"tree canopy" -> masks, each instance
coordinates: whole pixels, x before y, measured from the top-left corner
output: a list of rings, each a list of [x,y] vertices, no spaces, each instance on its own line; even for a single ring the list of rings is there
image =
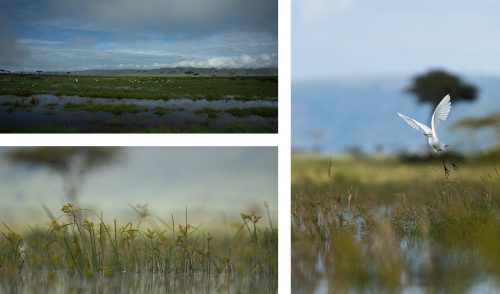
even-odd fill
[[[26,165],[32,168],[47,168],[59,174],[63,180],[64,188],[67,199],[72,202],[77,202],[77,193],[83,177],[87,172],[95,168],[108,165],[117,159],[120,150],[116,147],[27,147],[23,148],[18,148],[12,151],[7,154],[7,159],[13,163],[21,165]]]
[[[463,81],[456,75],[447,72],[443,70],[432,70],[428,72],[414,77],[412,84],[407,90],[409,92],[413,94],[417,97],[419,103],[428,103],[435,107],[446,94],[450,94],[454,102],[463,101],[474,101],[477,97],[478,91],[476,87]]]

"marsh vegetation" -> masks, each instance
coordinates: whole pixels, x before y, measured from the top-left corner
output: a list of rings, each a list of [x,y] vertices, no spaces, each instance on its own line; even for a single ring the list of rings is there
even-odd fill
[[[447,179],[439,160],[415,160],[411,158],[348,156],[333,157],[308,154],[295,154],[292,159],[292,288],[297,293],[322,293],[375,292],[396,293],[405,291],[462,293],[467,292],[497,292],[500,288],[500,210],[499,203],[500,177],[498,169],[500,159],[497,151],[485,156],[463,158],[458,161],[461,170],[453,172]]]
[[[4,224],[1,230],[0,243],[0,292],[38,292],[107,291],[130,293],[169,291],[189,293],[208,292],[244,292],[275,293],[277,289],[277,261],[278,231],[267,213],[267,221],[255,213],[241,213],[241,218],[226,225],[214,224],[191,224],[187,208],[185,218],[180,221],[173,218],[166,219],[153,215],[145,204],[132,207],[136,214],[133,220],[120,223],[93,211],[67,204],[62,207],[59,215],[54,215],[47,209],[49,217],[46,224],[28,224],[27,230],[19,231]]]
[[[188,77],[170,76],[166,77],[144,76],[88,76],[5,74],[0,77],[0,121],[2,125],[1,132],[201,132],[257,132],[264,133],[277,131],[277,77],[255,76],[229,77]]]

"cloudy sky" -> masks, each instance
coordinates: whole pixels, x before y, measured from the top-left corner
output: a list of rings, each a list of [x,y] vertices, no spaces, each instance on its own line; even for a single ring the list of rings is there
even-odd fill
[[[108,166],[96,169],[85,177],[79,199],[85,207],[95,208],[109,217],[114,217],[132,212],[128,203],[133,205],[148,203],[151,210],[158,215],[182,214],[187,206],[194,219],[207,219],[204,217],[224,214],[229,217],[238,218],[241,212],[246,212],[256,208],[264,211],[263,201],[267,202],[276,218],[278,201],[277,192],[277,148],[271,147],[132,147],[122,149],[121,160]],[[44,169],[36,169],[11,164],[4,156],[13,147],[0,147],[0,220],[12,222],[25,218],[26,214],[44,216],[42,205],[47,205],[57,215],[62,204],[67,202],[63,195],[61,178],[57,174]]]
[[[77,70],[88,69],[155,68],[172,66],[225,67],[277,67],[277,0],[133,0],[0,0],[0,65],[2,69],[15,70]]]
[[[382,0],[378,1],[364,0],[292,0],[292,79],[299,80],[344,76],[413,74],[432,68],[440,67],[463,74],[500,74],[500,2],[493,0],[450,0],[434,1],[430,0],[414,1]]]
[[[326,152],[342,152],[352,147],[371,152],[381,146],[385,152],[403,151],[417,152],[423,150],[424,140],[396,115],[398,111],[427,123],[432,110],[430,106],[417,103],[416,99],[405,91],[414,77],[431,69],[440,68],[457,75],[478,88],[478,97],[474,103],[457,103],[452,96],[453,107],[448,120],[440,126],[439,132],[441,140],[461,151],[483,150],[490,147],[494,140],[492,129],[475,135],[477,144],[471,144],[470,134],[452,128],[454,123],[466,117],[487,115],[499,111],[500,47],[500,1],[482,0],[401,1],[397,0],[292,0],[292,146],[296,148],[318,148]]]

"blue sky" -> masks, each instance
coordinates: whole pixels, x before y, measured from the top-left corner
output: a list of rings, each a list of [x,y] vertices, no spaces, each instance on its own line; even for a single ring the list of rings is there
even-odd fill
[[[413,74],[437,67],[464,74],[500,74],[500,18],[497,13],[500,9],[500,2],[491,0],[468,1],[462,0],[455,1],[449,0],[433,1],[429,0],[413,1],[382,0],[378,1],[362,0],[292,0],[292,79],[297,80],[365,75],[378,76],[382,75]]]
[[[452,109],[449,119],[441,125],[438,131],[443,141],[462,151],[485,150],[493,145],[495,137],[491,129],[476,133],[476,146],[470,143],[466,132],[451,128],[455,122],[466,117],[476,117],[500,111],[498,86],[500,82],[500,2],[491,0],[468,1],[462,0],[421,1],[371,0],[292,0],[292,147],[298,149],[319,149],[325,152],[341,152],[354,147],[371,153],[380,146],[386,152],[417,152],[425,150],[423,137],[398,117],[396,113],[401,112],[427,124],[431,111],[430,106],[417,103],[415,97],[404,91],[411,83],[413,77],[432,69],[443,69],[457,75],[468,83],[475,85],[479,89],[477,100],[472,103],[457,103],[452,96]]]
[[[273,217],[277,217],[278,198],[277,193],[278,168],[277,161],[277,148],[273,147],[127,147],[122,150],[121,161],[97,169],[85,176],[79,199],[86,208],[94,208],[111,218],[130,214],[132,210],[127,203],[132,205],[148,203],[151,210],[158,215],[168,216],[175,214],[182,216],[187,206],[193,219],[205,220],[216,217],[219,221],[223,213],[230,219],[239,218],[241,212],[249,212],[254,209],[264,212],[264,200],[269,204]],[[16,147],[0,147],[0,214],[3,221],[21,221],[27,214],[44,217],[42,204],[48,205],[57,215],[62,204],[67,202],[63,194],[62,183],[58,174],[42,169],[32,169],[25,166],[14,165],[6,160],[5,154]]]
[[[104,1],[86,0],[0,0],[0,65],[2,69],[15,70],[66,70],[134,68],[141,69],[175,66],[220,67],[277,67],[277,0],[259,0],[254,1],[236,0],[141,0],[110,0]]]

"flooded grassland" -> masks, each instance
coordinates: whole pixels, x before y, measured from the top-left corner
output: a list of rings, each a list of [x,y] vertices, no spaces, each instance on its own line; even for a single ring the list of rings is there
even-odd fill
[[[0,75],[0,131],[5,133],[12,132],[98,132],[184,132],[205,133],[209,132],[264,133],[278,132],[277,77],[135,77],[31,75]]]
[[[102,215],[67,204],[62,209],[62,215],[51,216],[46,224],[30,224],[27,231],[21,232],[4,224],[0,230],[0,293],[157,293],[161,292],[186,293],[276,293],[278,269],[278,231],[271,221],[253,213],[241,213],[241,219],[224,226],[213,224],[190,224],[186,211],[186,220],[167,220],[150,215],[146,206],[137,206],[138,220],[122,223],[115,220],[103,219]]]
[[[500,291],[500,209],[499,204],[500,176],[497,168],[500,162],[498,153],[487,158],[467,158],[458,162],[460,169],[446,178],[440,161],[418,162],[405,162],[395,158],[376,159],[372,158],[333,158],[332,162],[327,156],[305,155],[294,155],[292,159],[292,288],[295,293],[354,293],[443,292],[458,293],[471,292],[490,293]]]

